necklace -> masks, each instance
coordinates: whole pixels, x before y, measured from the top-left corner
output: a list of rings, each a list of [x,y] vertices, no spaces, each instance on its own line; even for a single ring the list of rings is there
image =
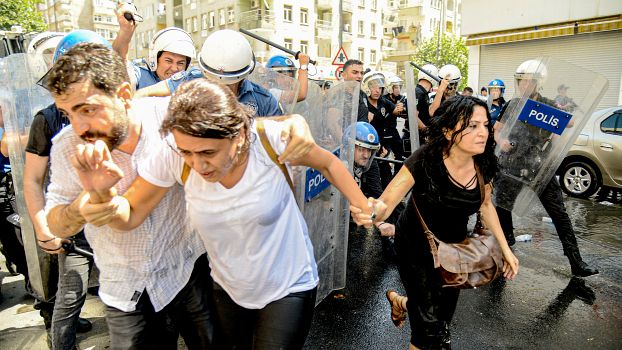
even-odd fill
[[[467,190],[475,184],[477,180],[477,173],[468,181],[466,185],[463,185],[454,178],[451,175],[449,171],[450,170],[447,170],[447,174],[450,180],[455,184],[465,190]]]

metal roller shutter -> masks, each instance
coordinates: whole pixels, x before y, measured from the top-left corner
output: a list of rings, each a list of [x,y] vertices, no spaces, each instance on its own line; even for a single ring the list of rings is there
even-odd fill
[[[479,78],[480,87],[485,85],[494,78],[501,78],[506,84],[506,98],[514,95],[514,81],[513,74],[516,67],[525,60],[541,56],[549,56],[563,59],[571,63],[604,75],[609,81],[609,87],[596,110],[619,105],[621,97],[622,59],[622,30],[584,34],[565,37],[560,37],[481,46]]]

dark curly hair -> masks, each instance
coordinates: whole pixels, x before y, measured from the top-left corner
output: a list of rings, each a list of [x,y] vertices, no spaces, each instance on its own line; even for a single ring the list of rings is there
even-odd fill
[[[474,97],[455,96],[444,101],[434,114],[427,132],[428,137],[425,146],[425,151],[422,158],[431,165],[437,164],[449,155],[449,151],[451,147],[456,141],[457,137],[467,128],[476,106],[480,106],[484,108],[489,122],[488,127],[489,133],[484,152],[474,156],[474,160],[481,170],[484,178],[488,181],[494,177],[498,170],[498,166],[497,159],[494,153],[496,144],[489,111],[486,103],[478,98]],[[450,141],[447,139],[445,133],[448,130],[453,130]],[[460,122],[462,122],[460,127],[456,129]]]

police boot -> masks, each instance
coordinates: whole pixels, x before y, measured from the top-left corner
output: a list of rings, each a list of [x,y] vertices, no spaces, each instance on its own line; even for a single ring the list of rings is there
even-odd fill
[[[93,326],[92,327],[92,323],[89,320],[79,317],[76,326],[76,332],[79,333],[85,333],[91,330]]]
[[[574,276],[583,277],[594,275],[600,272],[596,269],[591,267],[586,263],[582,259],[578,247],[575,247],[565,251],[565,255],[567,256],[571,266],[571,271]]]

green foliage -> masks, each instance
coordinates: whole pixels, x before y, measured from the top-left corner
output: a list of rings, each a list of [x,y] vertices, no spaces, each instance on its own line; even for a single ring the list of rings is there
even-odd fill
[[[458,91],[460,91],[466,86],[468,78],[468,50],[464,39],[450,34],[444,34],[441,39],[440,52],[439,57],[437,60],[438,30],[434,37],[427,40],[419,45],[415,54],[412,59],[416,63],[421,66],[428,63],[434,64],[439,69],[446,64],[451,64],[455,65],[459,68],[462,75],[462,79]],[[415,76],[419,73],[415,69]]]
[[[0,0],[0,30],[10,30],[12,25],[20,25],[24,30],[24,32],[38,32],[45,31],[47,27],[43,19],[43,15],[37,11],[37,4],[42,3],[42,0]]]

